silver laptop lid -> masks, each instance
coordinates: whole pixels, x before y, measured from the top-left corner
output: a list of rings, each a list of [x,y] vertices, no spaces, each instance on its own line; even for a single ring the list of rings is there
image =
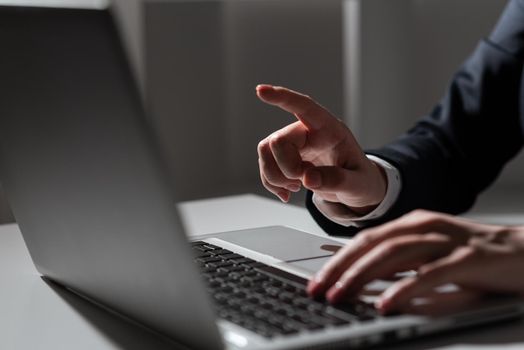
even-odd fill
[[[220,338],[208,300],[188,249],[167,177],[162,167],[120,42],[109,10],[47,8],[0,6],[0,139],[0,177],[34,263],[41,273],[137,321],[195,348],[217,348]]]

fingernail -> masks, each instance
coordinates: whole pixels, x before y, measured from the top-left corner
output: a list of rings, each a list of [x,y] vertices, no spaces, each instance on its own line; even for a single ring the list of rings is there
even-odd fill
[[[338,303],[337,302],[337,290],[333,288],[331,288],[326,294],[326,299],[327,299],[329,303],[334,304]]]
[[[307,186],[310,188],[314,189],[319,187],[322,185],[322,181],[320,172],[316,170],[310,170],[307,174]]]
[[[275,90],[273,86],[268,84],[260,84],[256,86],[256,91],[259,92],[267,93],[274,92]]]
[[[382,297],[376,301],[375,304],[375,308],[377,309],[383,314],[387,313],[391,308],[392,304],[391,299],[384,297]]]
[[[278,193],[279,196],[282,201],[282,202],[287,203],[289,201],[290,193],[286,191],[282,191]]]

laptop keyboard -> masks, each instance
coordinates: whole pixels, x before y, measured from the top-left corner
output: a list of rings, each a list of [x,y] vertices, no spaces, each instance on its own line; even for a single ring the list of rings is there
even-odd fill
[[[377,313],[373,307],[361,302],[337,306],[333,306],[324,301],[320,301],[309,298],[306,292],[307,281],[300,277],[243,256],[218,246],[201,241],[191,242],[194,253],[195,260],[200,267],[208,287],[208,291],[212,297],[219,317],[241,326],[265,337],[271,337],[294,334],[304,331],[314,331],[323,329],[327,327],[338,327],[357,322],[369,321],[377,317]]]

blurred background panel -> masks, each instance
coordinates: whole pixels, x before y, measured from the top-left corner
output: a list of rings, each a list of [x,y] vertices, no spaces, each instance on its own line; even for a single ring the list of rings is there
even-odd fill
[[[259,141],[273,131],[293,121],[293,117],[259,102],[253,92],[257,83],[270,83],[288,86],[312,96],[349,124],[365,147],[373,147],[389,141],[412,125],[418,117],[428,112],[443,94],[451,76],[484,35],[489,33],[505,4],[504,0],[179,0],[114,0],[117,18],[145,103],[156,126],[178,189],[180,200],[184,200],[247,192],[267,194],[259,183],[256,147]],[[520,157],[510,164],[497,185],[479,200],[478,211],[518,211],[518,193],[523,193],[524,158]],[[0,207],[0,221],[10,221],[9,211],[5,202]]]

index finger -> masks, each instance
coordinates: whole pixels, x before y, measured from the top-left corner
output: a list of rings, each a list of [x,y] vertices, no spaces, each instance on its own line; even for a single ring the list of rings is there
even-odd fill
[[[323,127],[329,120],[335,118],[325,109],[308,96],[286,88],[263,84],[256,87],[257,95],[263,102],[279,107],[284,110],[295,115],[309,130],[317,130]]]

